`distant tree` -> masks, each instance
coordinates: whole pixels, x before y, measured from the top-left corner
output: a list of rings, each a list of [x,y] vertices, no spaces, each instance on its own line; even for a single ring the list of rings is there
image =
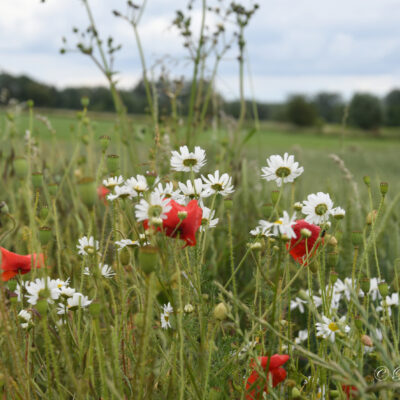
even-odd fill
[[[287,115],[288,121],[299,127],[308,126],[314,125],[317,119],[317,113],[315,107],[305,96],[301,95],[295,95],[290,97],[287,103]]]
[[[365,93],[356,93],[353,97],[350,104],[349,111],[349,121],[351,124],[361,128],[365,130],[373,130],[378,128],[382,124],[383,118],[383,114],[381,104],[379,98],[373,95]]]
[[[316,95],[313,100],[314,105],[320,118],[321,118],[326,122],[332,123],[336,123],[341,122],[345,106],[340,94],[336,93],[321,92]]]
[[[394,89],[386,96],[384,101],[385,111],[385,121],[387,125],[392,126],[400,126],[400,89]]]

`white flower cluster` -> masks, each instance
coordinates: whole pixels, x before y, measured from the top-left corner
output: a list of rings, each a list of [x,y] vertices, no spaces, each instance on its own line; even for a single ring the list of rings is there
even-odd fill
[[[257,236],[270,237],[268,236],[280,237],[284,236],[289,239],[296,238],[296,235],[292,227],[296,221],[296,212],[290,217],[288,213],[284,210],[283,215],[284,216],[273,222],[262,220],[259,221],[259,225],[254,229],[250,231],[250,235]]]
[[[28,281],[17,285],[15,292],[17,295],[17,301],[22,302],[24,298],[31,306],[35,306],[41,300],[46,300],[48,304],[55,304],[57,307],[57,315],[65,314],[69,311],[73,311],[79,308],[87,308],[92,302],[88,297],[78,292],[73,288],[69,286],[69,278],[65,281],[58,279],[52,279],[48,277],[46,278],[38,278],[33,281]],[[32,314],[26,310],[21,310],[19,314],[19,318],[24,321],[21,325],[24,328],[28,328],[32,323]]]
[[[136,177],[131,177],[125,181],[122,176],[116,177],[111,177],[107,179],[103,180],[103,185],[112,192],[107,195],[107,200],[113,201],[119,198],[127,198],[132,199],[135,197],[141,196],[150,189],[145,176],[141,175],[137,175]]]
[[[161,325],[162,329],[166,329],[171,328],[170,319],[170,314],[173,313],[173,309],[170,303],[168,301],[168,304],[164,304],[163,307],[163,311],[160,318],[161,320]]]

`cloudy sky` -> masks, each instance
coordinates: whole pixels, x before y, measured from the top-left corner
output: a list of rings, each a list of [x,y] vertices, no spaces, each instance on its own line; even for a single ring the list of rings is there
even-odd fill
[[[288,94],[300,92],[310,94],[323,90],[340,92],[347,98],[356,91],[368,91],[384,96],[392,87],[400,87],[400,0],[259,0],[260,8],[247,28],[248,57],[246,95],[265,101],[282,101]],[[60,87],[75,85],[90,85],[105,84],[105,79],[88,58],[76,53],[60,55],[61,39],[64,35],[72,47],[75,41],[71,27],[87,28],[88,24],[87,16],[81,0],[47,0],[44,4],[38,0],[0,0],[0,70],[15,74],[28,74],[40,81]],[[188,0],[149,0],[139,27],[148,64],[153,65],[162,58],[173,76],[184,74],[189,76],[191,71],[187,56],[177,32],[171,25],[176,10],[185,6]],[[119,85],[128,89],[140,78],[140,64],[132,30],[128,24],[112,15],[113,8],[124,11],[126,2],[122,0],[89,0],[101,34],[104,38],[111,34],[123,47],[116,57],[115,66],[119,73]],[[222,63],[217,79],[217,86],[226,98],[238,97],[238,87],[237,50],[233,49]],[[194,26],[199,27],[198,0],[193,11]],[[215,21],[211,18],[207,21],[211,24]],[[251,0],[243,0],[244,5]]]

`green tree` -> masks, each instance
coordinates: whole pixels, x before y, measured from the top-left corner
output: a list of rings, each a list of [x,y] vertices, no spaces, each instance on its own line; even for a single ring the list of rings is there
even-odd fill
[[[341,122],[343,116],[344,108],[344,103],[339,93],[320,92],[316,95],[313,100],[314,105],[320,118],[321,118],[326,122],[333,123],[337,123]]]
[[[387,125],[392,126],[400,126],[400,89],[394,89],[386,96],[384,101],[385,111],[385,121]]]
[[[315,107],[305,96],[301,95],[295,95],[290,97],[287,103],[287,115],[288,121],[299,127],[308,126],[314,125],[317,119],[317,113]]]
[[[356,126],[365,130],[373,130],[378,128],[382,124],[383,118],[383,114],[381,104],[379,98],[373,95],[366,93],[356,93],[353,97],[350,104],[349,111],[349,121],[352,125]]]

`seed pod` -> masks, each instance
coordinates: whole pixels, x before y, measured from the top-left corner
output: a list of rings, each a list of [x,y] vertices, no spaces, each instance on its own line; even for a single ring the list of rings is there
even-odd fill
[[[100,137],[100,143],[103,154],[104,153],[106,152],[109,146],[111,139],[109,136],[105,135],[104,135]]]
[[[386,182],[381,182],[380,185],[380,190],[381,194],[383,197],[387,194],[388,190],[388,183]]]
[[[95,205],[96,201],[96,193],[95,180],[90,177],[86,177],[81,179],[78,183],[78,192],[82,201],[88,208],[91,208]]]
[[[359,247],[363,242],[363,237],[362,232],[358,231],[353,231],[352,234],[352,243],[354,247]]]
[[[14,170],[17,178],[22,179],[24,179],[26,176],[28,172],[28,163],[26,159],[22,157],[18,158],[17,157],[14,161]]]
[[[32,183],[33,187],[35,190],[39,190],[42,186],[43,182],[43,174],[40,172],[34,172],[36,173],[32,173]]]
[[[44,226],[39,228],[38,233],[39,242],[40,242],[42,246],[44,246],[48,244],[52,236],[52,232],[50,227]]]
[[[115,175],[119,168],[119,156],[117,155],[108,155],[107,160],[107,167],[110,173]]]

